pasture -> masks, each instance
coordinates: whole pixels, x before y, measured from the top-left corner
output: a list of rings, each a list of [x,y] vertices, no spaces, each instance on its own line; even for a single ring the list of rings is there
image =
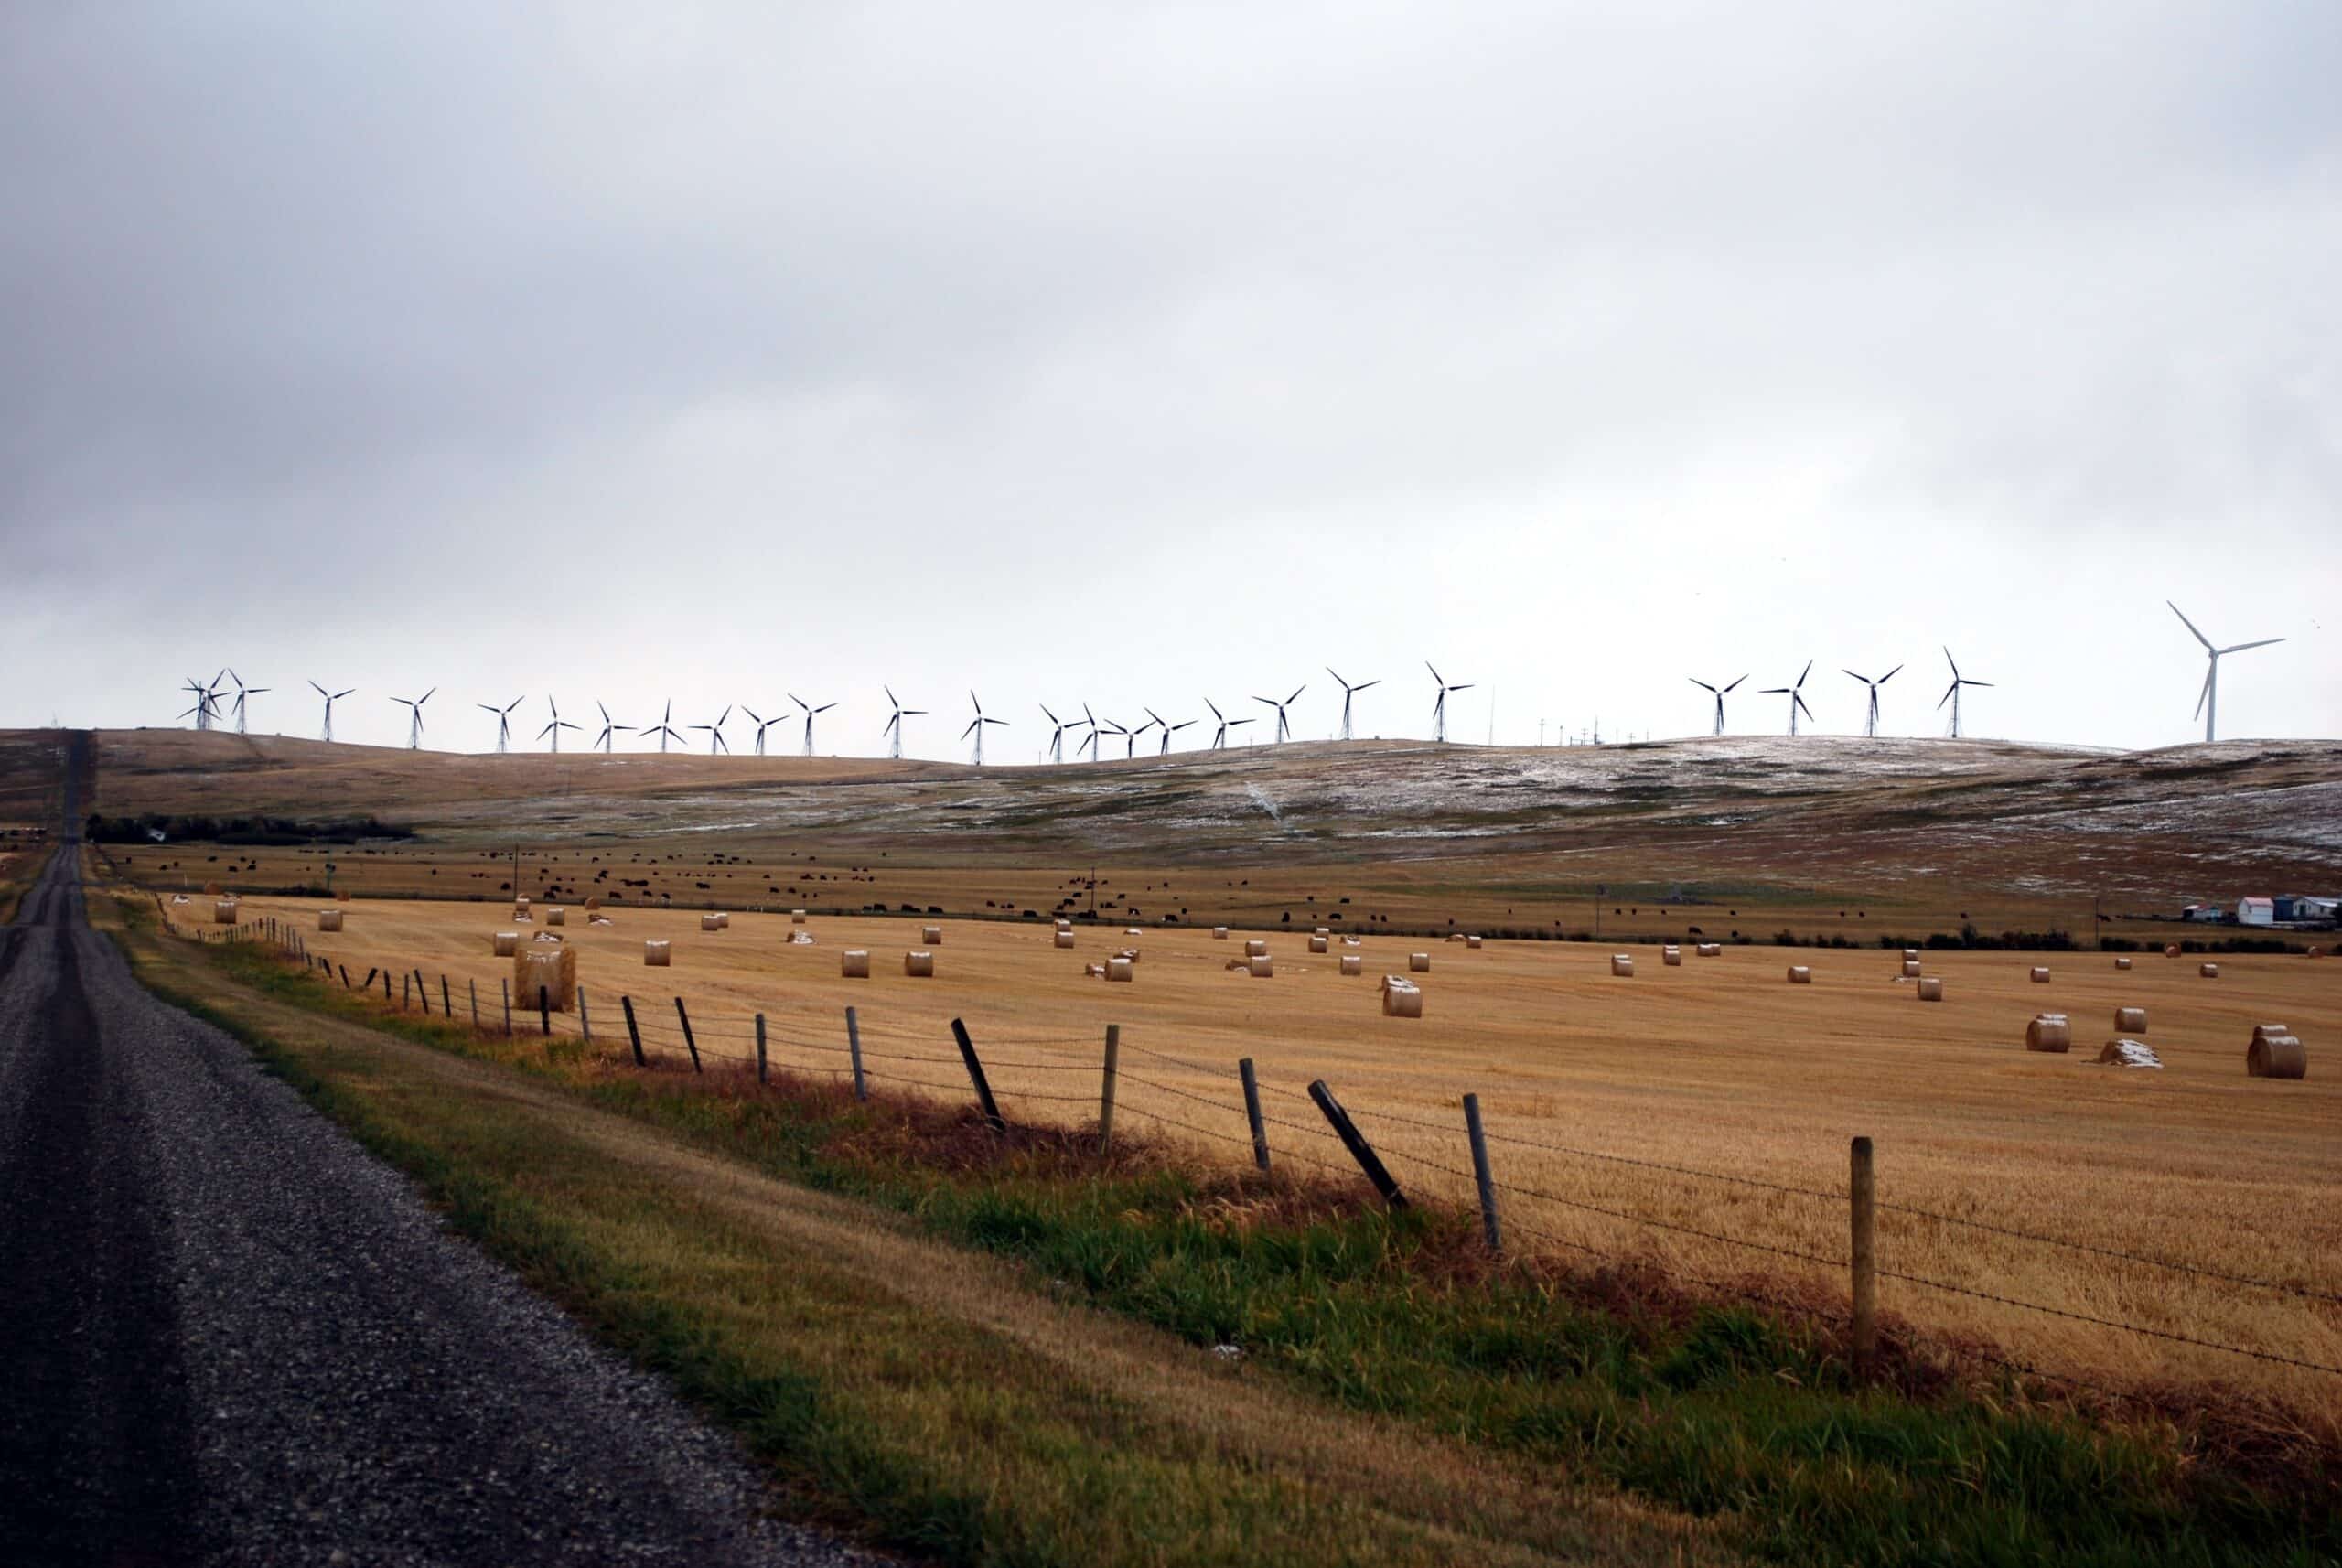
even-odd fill
[[[1188,1142],[1209,1158],[1251,1159],[1235,1063],[1257,1062],[1276,1157],[1350,1168],[1302,1090],[1327,1079],[1411,1191],[1471,1203],[1460,1095],[1480,1096],[1512,1245],[1566,1256],[1643,1259],[1727,1288],[1763,1280],[1843,1290],[1844,1256],[1847,1140],[1866,1133],[1878,1144],[1881,1269],[1936,1283],[1883,1282],[1882,1306],[1931,1331],[1981,1338],[2035,1366],[2123,1385],[2217,1381],[2330,1419],[2342,1405],[2342,1379],[1995,1303],[1985,1294],[2328,1365],[2342,1365],[2342,1219],[2329,1200],[2342,1172],[2335,1046],[2342,1037],[2342,965],[2326,958],[2222,956],[2218,980],[2199,979],[2197,960],[2141,954],[2129,972],[2103,954],[1928,953],[1923,969],[1948,987],[1942,1004],[1918,1004],[1893,951],[1736,947],[1667,968],[1655,946],[1489,940],[1484,946],[1366,934],[1361,977],[1338,974],[1341,939],[1311,955],[1306,924],[1269,934],[1273,979],[1227,971],[1250,930],[1216,941],[1208,928],[1083,929],[1061,950],[1046,922],[733,913],[728,930],[704,933],[698,911],[614,908],[599,927],[573,901],[564,928],[604,1051],[624,1053],[618,996],[633,996],[651,1049],[680,1058],[672,997],[684,997],[708,1056],[746,1061],[753,1014],[765,1013],[776,1067],[843,1072],[845,1006],[857,1007],[871,1070],[883,1086],[968,1098],[947,1025],[965,1017],[1012,1120],[1092,1122],[1104,1026],[1121,1026],[1120,1124]],[[247,897],[242,913],[287,920],[354,980],[372,967],[447,978],[460,1014],[476,982],[489,1021],[509,964],[491,956],[491,933],[517,927],[502,903],[360,899],[343,905],[345,929],[320,933],[317,900]],[[2249,1079],[2244,1048],[2255,1023],[2288,1022],[2311,1053],[2305,1081]],[[2144,1006],[2162,1071],[2094,1066],[2118,1005]],[[1375,982],[1429,951],[1423,1019],[1383,1018]],[[2027,1053],[2025,1022],[2043,1010],[2072,1018],[2071,1054]],[[1130,946],[1142,953],[1132,984],[1086,979],[1084,968]],[[934,979],[906,978],[901,956],[940,923]],[[871,978],[842,979],[839,953],[869,950]],[[644,968],[647,938],[673,943],[672,969]],[[190,926],[209,920],[209,901],[173,906],[165,908]],[[1615,950],[1635,954],[1631,979],[1609,974]],[[1810,965],[1811,985],[1785,983],[1790,962]]]

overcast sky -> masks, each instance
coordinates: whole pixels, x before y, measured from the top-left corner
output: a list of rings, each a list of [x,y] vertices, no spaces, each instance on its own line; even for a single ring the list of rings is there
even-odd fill
[[[1819,729],[1858,728],[1864,672],[1908,665],[1883,692],[1887,731],[1939,734],[1947,642],[1972,676],[1971,733],[2136,747],[2187,741],[2204,660],[2166,596],[2220,643],[2287,638],[2223,663],[2223,736],[2342,733],[2342,5],[2261,3],[1386,5],[69,5],[29,0],[0,8],[0,725],[170,724],[180,681],[231,665],[254,685],[253,728],[315,733],[313,678],[344,688],[343,738],[403,739],[402,696],[433,686],[428,739],[486,746],[489,701],[643,723],[836,699],[820,749],[877,752],[886,682],[916,707],[910,751],[958,757],[971,684],[1003,718],[990,755],[1029,759],[1045,737],[1037,706],[1184,720],[1307,683],[1295,730],[1322,737],[1339,718],[1333,667],[1359,682],[1360,734],[1427,735],[1434,661],[1455,681],[1457,737],[1704,733],[1710,700],[1686,680],[1751,676],[1728,710],[1735,731],[1777,730],[1800,665]]]

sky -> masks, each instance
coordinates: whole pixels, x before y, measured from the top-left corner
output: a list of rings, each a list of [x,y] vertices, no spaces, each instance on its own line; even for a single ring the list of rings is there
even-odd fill
[[[997,717],[990,757],[1029,761],[1047,738],[1039,704],[1122,721],[1255,716],[1298,685],[1297,736],[1332,734],[1348,676],[1360,736],[1427,736],[1437,664],[1458,740],[1705,734],[1723,682],[1733,732],[1778,732],[1802,665],[1813,730],[1858,730],[1864,674],[1904,667],[1881,693],[1886,733],[1939,735],[1948,646],[1967,674],[1970,734],[2129,748],[2188,742],[2205,659],[2167,597],[2220,644],[2285,638],[2222,663],[2221,737],[2342,735],[2342,12],[2331,0],[2124,4],[1071,5],[139,5],[0,8],[0,725],[167,725],[222,666],[254,686],[252,729],[316,734],[316,680],[340,691],[339,737],[395,744],[424,689],[427,742],[482,750],[506,702],[531,745],[547,713],[643,725],[824,703],[818,750],[880,755],[887,684],[911,707],[907,752],[962,757],[972,687]]]

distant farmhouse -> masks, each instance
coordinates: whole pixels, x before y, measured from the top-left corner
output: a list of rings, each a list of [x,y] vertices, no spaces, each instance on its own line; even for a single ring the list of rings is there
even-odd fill
[[[2188,904],[2183,908],[2182,917],[2186,921],[2257,927],[2315,929],[2333,929],[2342,918],[2342,896],[2308,896],[2294,893],[2237,897],[2232,908],[2216,903]]]

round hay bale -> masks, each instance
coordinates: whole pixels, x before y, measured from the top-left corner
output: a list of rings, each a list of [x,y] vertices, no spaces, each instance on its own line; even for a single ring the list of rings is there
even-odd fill
[[[929,946],[940,945],[942,938],[942,929],[937,925],[922,926],[920,940]]]
[[[514,909],[516,914],[527,913],[532,909],[532,902],[531,898],[526,897],[516,897],[514,903]]]
[[[1312,935],[1308,940],[1308,951],[1314,954],[1324,954],[1329,950],[1329,939],[1323,935]]]
[[[493,951],[495,956],[505,958],[512,957],[519,948],[519,933],[511,931],[493,932]]]
[[[870,974],[870,959],[867,950],[845,950],[841,952],[841,975],[845,978],[868,978]]]
[[[2249,1077],[2300,1080],[2306,1076],[2305,1049],[2299,1038],[2290,1034],[2261,1034],[2257,1032],[2248,1049],[2247,1066]]]
[[[336,908],[318,911],[317,918],[319,930],[325,932],[338,932],[344,929],[344,912]]]
[[[2220,968],[2217,962],[2206,961],[2199,964],[2199,977],[2208,979],[2218,979]]]
[[[2032,983],[2050,983],[2051,972],[2047,966],[2033,966],[2028,973]]]
[[[1071,950],[1075,945],[1075,937],[1072,931],[1066,929],[1060,929],[1054,934],[1054,946],[1061,950]]]
[[[1315,928],[1313,935],[1328,936],[1332,934],[1329,928],[1322,925]]]
[[[804,908],[793,908],[790,912],[791,924],[800,924],[806,923],[807,912]]]
[[[1381,1010],[1384,1016],[1410,1018],[1420,1018],[1423,1015],[1423,991],[1418,985],[1390,976],[1381,991]]]
[[[590,915],[602,909],[604,906],[604,901],[599,896],[591,896],[584,901],[583,908]]]
[[[1133,927],[1125,929],[1125,936],[1139,937],[1144,934],[1142,929]]]
[[[930,950],[913,950],[905,951],[903,970],[906,976],[913,977],[932,978],[935,972],[934,956]]]
[[[2160,1069],[2162,1065],[2156,1054],[2143,1042],[2121,1038],[2106,1041],[2095,1061],[2099,1064],[2127,1068]]]
[[[1362,939],[1353,936],[1347,936],[1342,939],[1343,944],[1346,948],[1357,949],[1362,947]]]
[[[563,936],[547,931],[541,931],[532,936],[532,942],[542,944],[560,944],[565,940]]]
[[[1479,950],[1483,945],[1483,938],[1477,934],[1466,934],[1465,940],[1465,944],[1469,950]]]
[[[1409,972],[1428,972],[1431,968],[1431,955],[1427,951],[1409,954]]]
[[[2071,1042],[2069,1024],[2066,1014],[2039,1014],[2029,1023],[2026,1033],[2026,1047],[2028,1051],[2056,1053],[2069,1052]]]
[[[1140,961],[1142,951],[1138,948],[1133,947],[1122,950],[1118,950],[1115,955],[1134,963]]]
[[[1268,945],[1265,940],[1258,939],[1250,939],[1245,941],[1245,950],[1247,957],[1264,956],[1268,953]]]
[[[1923,977],[1917,982],[1916,990],[1917,999],[1923,1003],[1941,1003],[1944,999],[1943,980],[1939,977]]]
[[[2168,959],[2175,959],[2181,957],[2181,949],[2178,944],[2166,944],[2164,950],[2165,956]]]
[[[1054,920],[1054,929],[1064,932],[1070,932],[1073,929],[1072,922],[1069,919],[1060,918]]]
[[[1906,979],[1916,979],[1920,977],[1922,971],[1921,963],[1917,959],[1905,959],[1900,965],[1900,976]]]
[[[1671,944],[1662,948],[1662,965],[1670,967],[1680,967],[1681,963],[1681,954],[1680,947]]]
[[[564,945],[527,948],[514,954],[513,1003],[532,1010],[540,1006],[540,990],[543,993],[543,1004],[551,1012],[568,1012],[575,1008],[576,953]]]
[[[2114,959],[2114,966],[2117,971],[2128,971],[2132,969],[2133,961],[2130,957],[2121,956]]]
[[[714,915],[718,929],[728,929],[729,924],[729,912],[719,912]]]
[[[1134,981],[1134,964],[1128,957],[1117,956],[1107,961],[1104,978],[1110,982],[1131,983]]]
[[[704,913],[700,919],[700,929],[704,933],[717,932],[725,929],[722,920],[722,917],[714,913]]]
[[[1212,935],[1214,940],[1228,940],[1230,935],[1229,928],[1222,926],[1218,926],[1213,929]]]
[[[1363,960],[1361,955],[1354,954],[1342,954],[1339,959],[1339,973],[1344,976],[1357,976],[1363,974]]]
[[[1086,978],[1103,979],[1106,973],[1106,965],[1099,963],[1091,962],[1084,965],[1084,973]]]
[[[2321,945],[2314,944],[2305,949],[2304,957],[2315,959],[2324,955],[2325,950]]]
[[[1247,962],[1248,973],[1254,978],[1269,978],[1273,976],[1273,961],[1266,952],[1249,956]]]
[[[222,925],[232,925],[238,922],[240,907],[236,897],[231,896],[216,899],[214,907],[214,922]]]
[[[2253,1026],[2253,1038],[2279,1036],[2288,1036],[2296,1033],[2290,1025],[2282,1023],[2262,1023]]]
[[[1609,972],[1613,977],[1632,977],[1634,971],[1634,961],[1631,955],[1624,953],[1614,953],[1609,961]]]
[[[205,896],[216,897],[221,895],[224,891],[222,885],[216,881],[208,881],[203,885],[202,892]]]
[[[1905,961],[1918,961],[1920,958],[1920,950],[1916,948],[1905,948],[1901,953]]]
[[[1787,973],[1788,983],[1798,984],[1810,984],[1811,981],[1811,972],[1810,966],[1797,965],[1789,967]]]
[[[550,907],[545,913],[545,923],[549,926],[565,926],[565,908],[561,907]]]
[[[1714,958],[1721,955],[1722,944],[1715,942],[1703,942],[1699,944],[1695,950],[1697,956],[1703,958]]]
[[[2114,1027],[2121,1033],[2136,1035],[2147,1032],[2148,1025],[2146,1009],[2137,1006],[2118,1006],[2114,1013]]]
[[[671,967],[671,942],[667,940],[646,940],[644,946],[644,962],[646,967]]]

